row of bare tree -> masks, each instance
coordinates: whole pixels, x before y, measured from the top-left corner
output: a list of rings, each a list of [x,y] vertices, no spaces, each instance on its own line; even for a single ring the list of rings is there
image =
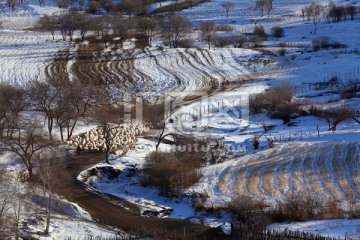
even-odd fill
[[[338,22],[342,20],[350,19],[353,20],[360,11],[359,7],[355,5],[351,4],[345,5],[335,5],[337,4],[331,2],[327,5],[323,5],[315,3],[313,3],[301,9],[301,12],[303,20],[311,21],[315,24],[319,21],[321,16],[323,17],[326,22]]]
[[[0,239],[8,239],[8,237],[20,238],[20,230],[23,219],[30,216],[25,214],[34,211],[30,214],[40,214],[45,224],[44,231],[48,234],[51,216],[51,206],[54,199],[53,190],[56,184],[56,179],[62,179],[57,174],[60,161],[59,149],[57,145],[58,140],[64,141],[71,138],[76,127],[81,120],[97,114],[87,114],[102,105],[108,95],[97,86],[75,82],[58,82],[53,79],[42,81],[34,80],[24,87],[7,84],[0,84],[0,153],[11,153],[24,166],[24,170],[17,176],[8,176],[6,171],[0,173]],[[27,204],[36,201],[42,209],[31,209]],[[29,195],[28,190],[22,187],[35,186],[35,191]],[[55,126],[59,131],[59,137],[54,138],[54,130]],[[29,181],[28,183],[20,184],[16,181]],[[38,198],[31,201],[30,196]],[[23,186],[18,189],[13,186]],[[33,208],[35,204],[30,204]]]
[[[79,83],[57,84],[53,84],[48,81],[33,81],[26,88],[4,84],[0,85],[0,142],[2,151],[12,152],[19,157],[26,168],[30,179],[33,175],[34,163],[34,158],[37,153],[52,145],[53,137],[53,130],[56,125],[59,130],[59,134],[62,141],[70,139],[80,119],[86,116],[89,110],[93,109],[101,103],[105,97],[105,94],[101,94],[101,90],[92,85]],[[47,134],[43,132],[44,126],[47,130]],[[45,121],[41,120],[45,118]]]
[[[142,38],[146,39],[146,45],[151,45],[155,37],[161,37],[170,47],[187,47],[193,43],[191,39],[187,38],[194,29],[189,19],[186,17],[178,15],[173,15],[160,19],[156,17],[141,17],[125,18],[119,15],[113,15],[109,14],[97,17],[90,17],[75,11],[70,11],[60,15],[46,15],[41,18],[38,25],[39,29],[50,32],[54,41],[56,32],[60,32],[63,40],[67,40],[74,41],[74,33],[77,32],[81,42],[84,41],[86,37],[92,35],[98,37],[104,44],[106,49],[111,41],[123,47],[124,41],[133,37]],[[199,34],[199,40],[206,42],[210,49],[215,40],[219,38],[218,31],[222,31],[221,27],[226,27],[223,25],[217,25],[211,21],[206,21],[195,27]]]
[[[151,44],[153,37],[161,33],[171,46],[178,47],[179,41],[187,35],[191,31],[192,27],[190,20],[185,17],[176,15],[160,20],[154,17],[143,17],[127,19],[122,17],[119,15],[105,15],[91,18],[84,14],[79,13],[75,11],[70,11],[61,15],[43,16],[39,21],[39,29],[50,32],[54,40],[54,35],[57,31],[61,33],[63,40],[66,40],[68,36],[70,41],[74,41],[73,36],[75,31],[78,31],[82,42],[85,38],[86,33],[91,32],[96,34],[101,38],[107,48],[107,43],[116,38],[122,45],[123,41],[139,34],[148,38],[149,44]]]

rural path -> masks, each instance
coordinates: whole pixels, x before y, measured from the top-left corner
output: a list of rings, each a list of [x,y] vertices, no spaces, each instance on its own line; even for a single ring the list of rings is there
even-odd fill
[[[140,210],[137,205],[131,203],[123,199],[119,198],[96,191],[78,180],[76,178],[80,172],[102,161],[105,157],[100,153],[85,153],[80,156],[70,155],[63,160],[61,170],[61,175],[62,186],[56,189],[57,194],[64,196],[69,200],[76,203],[90,213],[91,217],[100,223],[116,227],[126,232],[136,231],[135,232],[154,235],[156,239],[204,239],[208,240],[217,239],[224,240],[232,238],[224,234],[221,230],[212,228],[199,224],[192,223],[183,219],[157,218],[146,217],[140,216]],[[122,73],[119,69],[133,69],[131,61],[122,61],[113,56],[102,56],[94,62],[93,55],[93,51],[88,51],[88,49],[84,49],[80,51],[83,55],[77,55],[75,60],[71,66],[71,72],[68,63],[72,58],[70,52],[66,50],[59,52],[58,61],[56,58],[54,63],[49,65],[45,72],[51,76],[59,76],[59,72],[63,75],[69,75],[78,77],[80,81],[84,79],[89,80],[101,79],[107,82],[114,77],[114,73],[118,74],[119,81],[115,81],[119,84],[125,86],[134,84],[130,78],[126,77],[128,73],[132,73],[132,71]],[[207,94],[193,94],[189,95],[185,98],[181,98],[174,101],[180,101],[182,106],[194,103],[204,97],[209,97],[221,92],[233,91],[246,80],[255,78],[250,74],[243,73],[241,68],[239,71],[239,79],[225,85],[215,84],[204,85],[200,90]],[[118,68],[118,64],[128,64],[127,68]],[[99,71],[99,63],[106,71]],[[120,81],[123,78],[129,79],[128,82]],[[108,70],[113,72],[108,74]],[[114,62],[119,63],[114,65]]]
[[[232,238],[224,234],[221,230],[208,227],[203,225],[192,223],[186,220],[181,219],[159,218],[144,217],[140,216],[140,212],[137,206],[123,199],[108,195],[95,191],[76,179],[76,176],[83,170],[103,160],[104,156],[100,153],[85,153],[80,156],[70,155],[64,159],[63,166],[59,168],[62,178],[62,185],[56,189],[57,194],[64,196],[69,200],[76,203],[90,213],[91,217],[100,223],[112,226],[127,232],[134,232],[139,234],[152,235],[157,239],[205,239],[209,240],[214,239],[224,240]]]

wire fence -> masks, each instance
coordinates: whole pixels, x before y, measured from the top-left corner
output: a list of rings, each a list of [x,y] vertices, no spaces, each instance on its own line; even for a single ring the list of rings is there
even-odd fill
[[[343,72],[335,72],[330,75],[326,76],[323,77],[323,79],[304,82],[295,86],[295,94],[298,95],[302,95],[306,94],[310,91],[317,90],[315,91],[328,90],[328,91],[335,90],[340,90],[340,88],[342,88],[346,87],[347,83],[357,79],[360,79],[360,66],[354,66],[354,67],[347,71]]]

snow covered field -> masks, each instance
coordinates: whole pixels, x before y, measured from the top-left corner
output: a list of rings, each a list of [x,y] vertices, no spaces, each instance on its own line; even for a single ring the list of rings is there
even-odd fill
[[[61,41],[51,41],[52,37],[49,33],[37,32],[32,31],[29,29],[35,27],[39,17],[46,13],[47,15],[61,11],[59,9],[49,5],[42,7],[37,6],[38,2],[36,0],[33,4],[27,4],[17,7],[16,11],[12,12],[8,11],[5,7],[0,13],[0,20],[2,23],[2,28],[0,31],[0,70],[1,74],[0,78],[0,82],[8,82],[22,85],[34,79],[43,79],[46,77],[45,72],[45,66],[52,62],[53,58],[57,53],[61,49],[68,45],[69,43]],[[60,39],[58,35],[55,39]]]
[[[264,115],[252,116],[243,127],[239,119],[231,118],[224,121],[219,114],[209,112],[203,102],[196,102],[179,108],[174,115],[182,118],[181,131],[199,136],[211,135],[222,139],[229,149],[239,149],[243,152],[235,152],[227,162],[206,167],[202,170],[204,177],[188,192],[209,193],[208,205],[222,205],[239,196],[248,196],[274,203],[285,199],[290,193],[306,188],[313,194],[343,200],[349,191],[358,194],[360,190],[359,173],[359,124],[353,121],[348,121],[341,124],[336,132],[329,132],[326,121],[312,117],[301,117],[293,121],[294,126],[289,127],[280,121],[270,119]],[[314,27],[312,23],[303,23],[300,14],[300,9],[312,1],[283,1],[275,4],[275,8],[269,17],[260,18],[259,13],[252,10],[253,4],[248,1],[233,1],[236,7],[227,18],[220,4],[225,1],[218,0],[201,5],[195,8],[182,11],[181,15],[187,16],[197,24],[209,19],[219,23],[230,23],[241,32],[251,32],[255,22],[263,25],[268,32],[272,26],[285,26],[285,37],[279,41],[270,37],[263,47],[275,54],[265,57],[274,63],[265,78],[272,81],[255,82],[254,87],[244,85],[231,91],[254,93],[265,90],[267,84],[288,81],[301,88],[302,83],[328,80],[331,76],[338,76],[343,80],[360,76],[357,48],[359,44],[359,20],[330,24],[322,22],[318,24],[318,31],[316,35],[312,34]],[[103,191],[137,202],[155,201],[158,205],[174,208],[169,217],[187,217],[194,213],[186,206],[187,200],[183,200],[183,205],[174,205],[171,201],[158,197],[156,191],[140,187],[137,178],[130,178],[123,184],[95,180],[92,184]],[[358,221],[334,220],[335,221],[277,225],[273,228],[288,228],[309,231],[328,236],[344,238],[345,233],[357,233],[359,226]],[[140,169],[143,163],[144,153],[153,150],[153,143],[140,139],[132,151],[126,156],[113,161],[113,166],[124,170],[126,165],[135,165]],[[299,100],[306,101],[326,107],[329,101],[337,101],[338,95],[305,88],[297,93]],[[332,40],[348,45],[343,49],[333,49],[314,52],[311,48],[311,41],[320,36],[330,36]],[[265,138],[261,142],[261,147],[265,150],[253,151],[251,142],[254,134],[276,138],[275,148],[269,150]],[[213,105],[221,104],[221,99],[231,105],[231,97],[221,93],[206,100]],[[277,56],[279,42],[290,43],[284,57]],[[359,100],[355,99],[339,102],[331,105],[349,104],[357,109]],[[275,127],[264,134],[262,127],[263,122]],[[162,76],[158,71],[153,71],[147,66],[148,73]],[[179,126],[170,125],[168,131],[178,130]],[[134,151],[140,153],[142,157],[134,155]],[[177,212],[190,213],[180,215]],[[197,118],[191,120],[192,114]],[[354,29],[344,32],[343,29]],[[242,132],[234,131],[239,128]],[[319,138],[317,127],[319,126]]]
[[[50,37],[48,33],[38,33],[34,34],[33,32],[18,30],[5,29],[0,31],[0,73],[1,71],[0,82],[7,82],[20,85],[25,84],[30,81],[36,79],[40,80],[45,78],[45,66],[51,62],[53,57],[56,55],[58,50],[66,46],[67,42],[55,42],[49,41]]]
[[[300,223],[291,223],[273,224],[269,226],[269,229],[280,230],[280,231],[285,229],[295,231],[304,231],[325,236],[341,239],[347,239],[354,240],[359,239],[360,235],[360,222],[359,218],[354,220],[332,220],[312,221]]]
[[[29,4],[15,13],[1,12],[0,17],[4,29],[0,30],[0,82],[8,82],[21,85],[36,78],[43,79],[55,68],[52,60],[61,48],[69,47],[69,59],[62,73],[72,79],[97,77],[111,85],[114,93],[121,95],[146,92],[149,98],[171,90],[186,91],[204,89],[227,82],[233,82],[253,79],[250,83],[232,88],[230,92],[257,93],[263,91],[268,85],[288,81],[303,89],[297,93],[297,100],[306,101],[326,107],[347,104],[358,109],[360,100],[356,98],[328,104],[337,100],[339,94],[303,88],[303,83],[328,80],[331,76],[339,76],[340,80],[360,77],[359,66],[360,25],[359,20],[336,23],[319,22],[317,34],[312,34],[314,26],[311,22],[303,22],[299,14],[302,7],[313,2],[308,0],[275,2],[275,8],[269,17],[260,18],[259,13],[253,10],[253,1],[243,0],[234,1],[236,8],[230,12],[228,20],[221,4],[226,0],[215,0],[181,12],[181,15],[189,17],[196,25],[206,20],[212,20],[220,24],[230,23],[238,32],[249,33],[256,24],[263,25],[268,33],[273,26],[285,26],[285,35],[280,41],[270,37],[262,49],[269,50],[274,54],[266,55],[256,50],[233,48],[216,48],[209,50],[200,48],[182,49],[171,49],[155,46],[143,49],[105,50],[88,62],[83,62],[74,54],[80,49],[62,41],[52,41],[49,33],[32,32],[28,28],[33,27],[38,17],[45,13],[50,14],[59,10],[50,6],[43,8]],[[223,118],[228,114],[222,102],[233,108],[232,94],[216,93],[204,102],[193,102],[176,110],[174,115],[178,121],[168,127],[167,131],[180,130],[185,133],[203,137],[210,134],[222,140],[228,149],[242,150],[238,152],[230,152],[227,161],[203,168],[200,182],[186,191],[209,194],[206,205],[222,205],[239,196],[248,196],[273,203],[286,199],[289,193],[306,188],[314,195],[343,200],[347,192],[360,193],[359,165],[360,159],[359,124],[353,121],[342,122],[335,133],[328,131],[326,121],[312,117],[301,117],[294,120],[291,127],[269,118],[263,114],[251,117],[245,121],[235,117]],[[143,212],[160,212],[159,216],[167,216],[173,218],[202,218],[202,221],[209,222],[194,211],[192,198],[172,199],[160,197],[157,189],[140,187],[140,176],[135,173],[142,168],[145,156],[154,149],[154,142],[141,138],[131,150],[123,157],[112,156],[111,166],[103,163],[94,167],[112,167],[122,172],[116,180],[86,176],[86,171],[79,175],[79,179],[101,191],[121,197],[139,205]],[[86,235],[111,236],[114,232],[84,220],[70,220],[63,216],[57,216],[51,224],[51,236],[42,239],[69,237],[77,238]],[[359,220],[333,220],[302,223],[279,224],[270,227],[310,231],[327,236],[344,237],[345,233],[359,233]],[[320,36],[330,36],[332,40],[347,44],[347,48],[312,51],[310,42]],[[253,150],[251,141],[255,133],[263,136],[260,150]],[[277,56],[280,42],[289,43],[284,57]],[[264,136],[275,138],[275,147],[269,150]],[[15,167],[14,163],[5,156],[2,165]],[[275,127],[264,134],[262,123]],[[230,219],[213,219],[210,224],[218,220],[219,226]],[[219,108],[214,113],[208,106]],[[163,143],[162,148],[166,150],[170,147]],[[30,230],[35,232],[38,226]]]

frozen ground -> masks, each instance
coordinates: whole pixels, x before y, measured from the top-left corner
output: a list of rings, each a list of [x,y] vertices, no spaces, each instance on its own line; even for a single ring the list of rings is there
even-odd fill
[[[106,53],[111,60],[105,64],[92,66],[95,72],[104,68],[113,69],[119,79],[128,77],[117,73],[118,69],[127,69],[137,84],[126,83],[125,88],[130,91],[164,92],[179,85],[181,90],[192,90],[203,87],[208,87],[211,81],[222,82],[229,80],[236,80],[266,74],[266,81],[259,81],[230,90],[234,92],[254,93],[265,90],[267,84],[288,81],[300,86],[302,82],[324,81],[335,74],[344,80],[350,76],[359,76],[359,55],[357,49],[360,43],[359,19],[333,24],[319,23],[317,35],[312,34],[313,24],[303,22],[299,14],[301,7],[312,2],[308,0],[275,2],[275,8],[269,17],[260,18],[259,13],[252,10],[253,2],[243,0],[233,1],[237,8],[230,12],[229,19],[225,19],[225,12],[220,5],[226,0],[216,0],[182,12],[186,16],[197,24],[205,20],[213,20],[217,23],[230,23],[240,32],[251,32],[255,23],[264,25],[267,32],[273,26],[280,25],[286,27],[285,37],[278,41],[270,37],[263,48],[271,51],[276,55],[264,56],[256,51],[240,49],[166,49],[162,51],[156,47],[146,49],[135,53],[136,58],[119,64],[119,57],[125,56],[117,53]],[[212,135],[221,139],[229,149],[242,150],[237,152],[230,152],[228,161],[203,169],[204,176],[201,182],[188,191],[205,192],[209,194],[208,204],[223,204],[239,195],[248,195],[271,202],[275,202],[286,197],[286,193],[309,186],[314,194],[323,194],[339,199],[343,198],[344,191],[350,189],[359,195],[359,124],[351,121],[342,123],[335,133],[328,132],[326,122],[313,117],[300,117],[293,122],[295,126],[290,127],[263,115],[253,116],[246,121],[242,121],[232,115],[224,120],[224,116],[229,115],[225,108],[232,108],[234,94],[221,94],[212,95],[208,100],[180,107],[175,114],[178,120],[168,131],[175,129],[201,136]],[[41,14],[56,12],[54,7],[48,6],[41,8],[31,4],[14,13],[4,12],[0,14],[4,28],[0,33],[1,81],[23,84],[37,77],[44,77],[45,67],[58,50],[65,47],[67,43],[50,41],[50,34],[44,33],[33,34],[29,29]],[[152,150],[154,143],[140,138],[134,148],[130,150],[126,156],[114,159],[111,166],[123,172],[117,180],[78,177],[99,190],[125,198],[142,206],[143,211],[162,211],[170,208],[174,211],[164,214],[170,217],[182,218],[197,217],[192,207],[192,199],[170,199],[159,197],[157,189],[140,187],[138,176],[130,174],[142,167],[144,156]],[[335,220],[327,222],[314,222],[275,226],[318,232],[325,235],[344,236],[344,232],[358,232],[360,222]],[[68,232],[76,234],[93,230],[98,234],[107,234],[107,230],[90,225],[86,222],[72,223],[65,219],[59,218],[51,224],[54,236],[59,237]],[[323,35],[329,36],[334,40],[348,45],[348,48],[325,50],[312,52],[310,46],[312,40]],[[300,88],[299,99],[323,104],[337,99],[338,95],[315,96],[321,92]],[[268,149],[266,138],[262,138],[260,151],[253,151],[250,141],[255,133],[276,139],[275,149]],[[297,44],[286,49],[287,53],[284,57],[276,56],[279,41]],[[265,64],[255,64],[257,58],[271,60],[271,73]],[[275,127],[265,134],[261,126],[264,122]],[[360,99],[353,99],[347,103],[358,108]],[[12,167],[17,167],[7,158],[2,164]],[[76,61],[72,60],[68,65],[70,72]],[[84,68],[82,73],[89,72],[88,68]],[[319,125],[320,137],[316,136]],[[215,106],[215,112],[211,110]]]
[[[112,237],[119,233],[123,234],[119,230],[111,228],[107,226],[102,226],[93,221],[90,215],[83,209],[76,204],[67,201],[55,195],[50,208],[51,210],[52,216],[48,235],[43,234],[45,227],[45,216],[39,213],[39,211],[44,202],[43,197],[36,194],[41,193],[41,189],[33,191],[29,192],[26,200],[26,209],[23,210],[20,222],[25,222],[26,224],[21,224],[20,230],[24,235],[29,236],[36,237],[36,239],[48,240],[55,239],[65,239],[69,238],[74,239],[82,239],[89,236],[95,237],[99,236],[106,237]],[[23,165],[15,161],[15,157],[10,154],[2,154],[0,157],[0,168],[5,169],[9,174],[10,184],[16,184],[16,188],[25,189],[27,183],[23,183],[15,180],[18,173],[23,169]]]
[[[360,222],[359,218],[354,220],[332,220],[312,221],[300,223],[291,223],[273,224],[268,227],[269,229],[280,230],[286,230],[284,229],[295,231],[304,231],[313,233],[318,234],[323,236],[327,236],[335,238],[355,240],[360,238]]]
[[[33,233],[32,236],[38,239],[42,240],[65,239],[83,239],[93,237],[93,238],[98,237],[108,238],[115,237],[119,232],[119,231],[110,227],[100,226],[95,224],[91,221],[87,221],[59,216],[55,216],[52,220],[50,226],[50,231],[49,236],[44,236],[41,234],[35,234],[41,230],[38,225],[33,226],[31,219],[28,222],[29,229],[27,229],[27,232]]]
[[[300,88],[297,94],[299,100],[311,102],[326,107],[345,104],[358,109],[359,99],[337,102],[338,94],[304,88],[302,83],[328,80],[332,76],[338,76],[344,81],[350,77],[360,77],[357,48],[359,41],[358,20],[331,24],[320,22],[316,36],[312,33],[314,27],[312,23],[303,23],[299,13],[301,8],[313,1],[282,1],[275,4],[275,8],[269,17],[260,18],[258,13],[251,9],[253,3],[248,1],[233,1],[237,8],[230,12],[229,19],[225,19],[225,11],[221,12],[221,0],[209,2],[198,7],[180,12],[198,24],[206,20],[212,20],[218,23],[230,23],[241,32],[251,32],[255,23],[264,25],[268,33],[272,26],[284,26],[286,33],[284,38],[277,40],[270,37],[263,48],[272,51],[275,55],[266,57],[275,63],[265,79],[272,81],[262,81],[232,89],[230,94],[216,94],[205,100],[179,106],[174,115],[175,123],[169,126],[168,131],[190,133],[200,137],[210,135],[221,139],[230,151],[229,159],[225,162],[204,168],[202,180],[188,191],[209,194],[208,205],[222,205],[240,195],[248,195],[258,199],[264,199],[270,202],[276,202],[283,199],[291,192],[306,188],[316,195],[322,195],[341,200],[347,190],[359,194],[358,166],[359,162],[359,124],[353,121],[342,122],[336,132],[329,132],[327,124],[324,120],[313,117],[301,117],[293,120],[291,128],[277,120],[270,119],[264,115],[251,116],[246,122],[236,117],[240,109],[234,109],[234,92],[256,93],[264,90],[268,84],[274,84],[288,80]],[[140,187],[137,177],[120,181],[128,184],[121,184],[95,180],[92,184],[103,191],[126,198],[135,202],[145,202],[143,198],[174,209],[170,217],[190,217],[193,212],[185,199],[182,204],[175,205],[170,201],[158,196],[156,190]],[[335,220],[284,225],[276,225],[275,228],[286,227],[298,230],[313,231],[320,234],[343,238],[346,232],[357,233],[360,223],[356,220]],[[113,161],[113,166],[125,170],[128,164],[141,168],[145,153],[151,151],[154,143],[140,139],[132,151],[124,157]],[[330,36],[332,40],[348,45],[343,49],[332,49],[313,52],[311,48],[311,41],[320,36]],[[291,43],[286,50],[287,54],[283,57],[276,56],[279,42]],[[251,143],[254,133],[262,136],[259,150],[254,150]],[[274,149],[269,149],[266,137],[274,138],[276,143]],[[262,127],[264,124],[274,128],[265,133]],[[231,116],[227,118],[229,109],[234,110]],[[136,151],[142,155],[141,157],[134,155]],[[189,213],[180,216],[178,212]],[[328,101],[336,102],[330,105]],[[353,29],[345,32],[344,29]],[[317,129],[319,125],[319,136]]]
[[[63,48],[69,44],[69,43],[61,41],[51,41],[52,37],[49,33],[36,32],[35,33],[29,29],[34,27],[39,17],[46,13],[49,14],[59,12],[59,9],[49,5],[40,8],[35,0],[34,4],[29,3],[16,8],[14,12],[9,11],[6,7],[0,11],[0,20],[2,23],[2,28],[0,31],[0,73],[1,71],[0,82],[8,82],[22,85],[34,79],[45,79],[45,66],[51,62],[53,57],[57,54],[58,50]],[[60,39],[60,37],[56,35],[56,39]]]

